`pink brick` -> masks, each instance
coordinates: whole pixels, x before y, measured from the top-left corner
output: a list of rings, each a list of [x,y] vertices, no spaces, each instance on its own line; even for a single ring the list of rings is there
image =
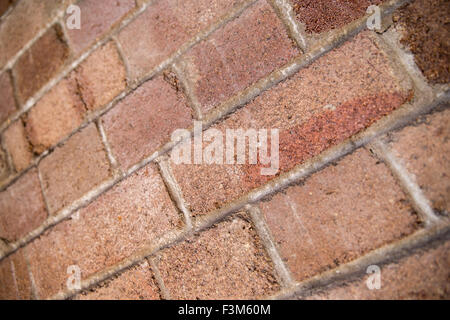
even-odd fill
[[[0,262],[0,299],[5,300],[28,300],[32,298],[31,281],[30,281],[28,269],[23,250],[19,250]]]
[[[104,125],[108,139],[114,154],[124,169],[129,167],[155,151],[164,143],[170,141],[171,134],[175,129],[188,127],[191,123],[191,110],[186,104],[186,100],[182,92],[176,90],[160,76],[145,83],[121,102],[105,116],[103,118]]]
[[[72,265],[78,265],[82,274],[82,279],[86,279],[90,275],[116,263],[130,255],[166,232],[180,226],[181,221],[177,212],[154,165],[149,165],[116,186],[67,220],[57,225],[27,247],[31,265],[31,269],[41,298],[48,297],[66,288],[67,268]]]
[[[272,265],[247,217],[243,216],[237,216],[214,226],[210,229],[194,236],[183,242],[163,251],[160,256],[159,267],[165,286],[173,299],[254,299],[266,297],[279,290],[279,286],[276,282]]]
[[[0,95],[2,98],[0,101],[0,123],[6,120],[16,109],[16,105],[13,93],[13,89],[10,76],[8,72],[5,72],[0,75]]]
[[[245,0],[187,0],[183,1],[173,0],[158,0],[152,2],[143,14],[130,24],[120,33],[118,37],[123,49],[130,71],[132,80],[140,79],[177,50],[180,46],[209,25],[235,7],[245,2]]]
[[[47,214],[38,177],[37,169],[32,169],[21,177],[12,185],[0,193],[0,237],[12,241],[19,239],[42,224],[46,218]]]
[[[22,122],[20,119],[15,122],[5,131],[3,136],[5,143],[6,147],[11,155],[14,166],[17,171],[21,171],[29,166],[33,158],[33,155],[31,151],[31,146],[27,139],[25,130]]]
[[[189,78],[193,80],[194,92],[197,96],[202,106],[202,111],[206,112],[230,97],[286,63],[297,54],[298,50],[294,47],[294,43],[290,40],[282,23],[278,18],[271,6],[265,1],[260,1],[246,11],[237,19],[229,23],[217,31],[205,41],[197,45],[183,58],[186,63],[185,71]]]
[[[352,154],[306,179],[302,185],[291,187],[275,196],[268,202],[263,201],[259,205],[272,235],[280,250],[280,254],[297,280],[300,281],[353,260],[372,250],[399,239],[415,231],[417,227],[417,218],[407,201],[407,197],[396,183],[389,169],[364,149],[360,149]]]
[[[126,86],[126,71],[118,52],[114,42],[109,42],[95,51],[75,70],[75,76],[79,84],[82,97],[89,110],[100,108],[112,100],[116,96],[124,90]]]
[[[44,192],[47,198],[50,213],[54,213],[59,209],[71,203],[98,185],[109,177],[109,165],[105,150],[95,124],[91,124],[80,132],[71,137],[63,146],[57,148],[48,156],[41,161],[39,165],[39,169],[42,176]]]
[[[83,51],[95,40],[101,38],[104,34],[121,20],[128,12],[134,8],[135,4],[135,0],[120,0],[112,2],[108,1],[88,0],[82,0],[77,3],[80,9],[81,17],[81,29],[72,29],[66,28],[70,44],[75,53],[79,53]],[[72,15],[66,15],[66,20]]]
[[[79,95],[76,81],[72,78],[63,80],[59,83],[40,100],[36,104],[27,115],[26,120],[26,129],[29,140],[33,146],[34,152],[41,153],[58,142],[74,130],[80,126],[83,120],[85,111],[84,105]]]

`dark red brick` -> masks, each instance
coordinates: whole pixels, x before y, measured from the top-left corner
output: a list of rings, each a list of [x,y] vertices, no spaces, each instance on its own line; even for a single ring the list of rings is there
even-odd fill
[[[23,123],[20,119],[10,125],[10,126],[4,133],[3,138],[5,142],[6,147],[11,155],[13,164],[17,171],[21,171],[29,166],[33,158],[33,155],[31,151],[31,146],[27,139],[25,129]]]
[[[16,105],[13,93],[13,89],[10,76],[8,72],[5,72],[0,75],[0,95],[2,98],[0,101],[0,123],[6,120],[16,109]]]

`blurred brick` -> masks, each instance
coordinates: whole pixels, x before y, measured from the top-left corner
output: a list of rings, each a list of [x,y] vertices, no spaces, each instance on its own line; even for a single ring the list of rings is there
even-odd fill
[[[0,237],[12,241],[16,240],[24,236],[29,232],[41,225],[47,216],[37,171],[36,169],[32,169],[21,177],[12,185],[0,193]]]
[[[202,105],[202,111],[207,111],[271,72],[286,63],[298,53],[286,32],[285,28],[269,4],[264,1],[260,1],[245,12],[237,19],[229,23],[217,31],[210,37],[193,48],[184,58],[187,63],[185,72],[194,82],[194,91]]]
[[[0,181],[5,178],[7,177],[10,172],[5,152],[0,148]]]
[[[308,299],[346,300],[354,299],[363,300],[408,300],[412,299],[417,300],[423,300],[427,299],[438,300],[446,300],[450,299],[450,255],[448,254],[450,250],[450,241],[437,246],[437,247],[418,252],[397,262],[386,265],[381,268],[381,288],[378,290],[369,290],[367,286],[368,275],[362,280],[348,283],[340,287],[332,288],[316,294]]]
[[[25,129],[21,120],[19,119],[8,128],[4,133],[4,139],[6,147],[11,155],[14,166],[17,171],[21,171],[29,166],[33,158],[33,155],[31,151],[31,146],[28,141],[26,135]]]
[[[220,17],[224,15],[234,7],[245,2],[247,0],[187,0],[183,1],[173,0],[156,0],[151,3],[144,13],[131,23],[119,34],[118,38],[122,46],[124,54],[127,60],[132,79],[135,80],[141,78],[165,59],[175,52],[180,46]]]
[[[109,177],[109,165],[103,145],[95,124],[91,124],[80,132],[71,137],[63,146],[59,147],[41,161],[39,165],[39,169],[42,176],[44,192],[47,198],[50,213],[54,213],[59,209],[71,203],[98,185]]]
[[[351,1],[345,0],[335,0],[331,1],[327,0],[290,0],[293,4],[294,10],[297,15],[298,20],[304,24],[305,24],[307,33],[320,33],[341,27],[351,22],[364,16],[368,7],[371,5],[380,5],[384,0],[355,0]]]
[[[66,272],[69,266],[76,265],[81,269],[82,279],[86,279],[90,275],[116,263],[125,258],[166,232],[177,227],[181,223],[178,214],[166,190],[163,182],[157,170],[153,165],[145,167],[101,196],[87,207],[74,214],[72,218],[57,225],[27,247],[32,272],[41,298],[48,297],[65,288],[68,276]]]
[[[15,0],[0,0],[0,16],[1,16],[11,7]]]
[[[165,285],[173,299],[254,299],[268,296],[278,290],[279,286],[275,280],[273,267],[259,240],[252,226],[245,217],[238,216],[232,219],[222,222],[182,243],[163,251],[160,256],[159,268]]]
[[[359,149],[336,164],[328,167],[306,179],[302,185],[291,187],[259,205],[271,232],[280,250],[280,254],[297,280],[300,281],[353,260],[370,251],[408,235],[416,230],[418,221],[417,217],[408,203],[407,198],[395,181],[388,168],[363,149]]]
[[[48,0],[44,1],[40,0],[29,0],[25,1],[19,1],[17,5],[13,10],[0,25],[0,43],[2,43],[2,47],[0,50],[0,67],[2,67],[11,59],[30,41],[38,34],[41,29],[55,17],[58,10],[64,8],[70,0]]]
[[[109,42],[95,51],[75,70],[75,76],[79,84],[82,97],[89,110],[97,109],[109,102],[123,90],[126,88],[126,72],[114,42]]]
[[[38,40],[21,56],[13,67],[13,71],[17,86],[17,93],[20,103],[23,104],[45,84],[59,72],[66,61],[69,53],[68,47],[63,40],[61,32],[57,26],[50,29]]]
[[[396,133],[389,135],[391,142],[391,146],[396,156],[402,159],[408,170],[414,174],[419,185],[424,192],[426,197],[430,199],[434,210],[438,213],[448,215],[450,212],[450,110],[448,108],[441,112],[436,112],[423,118],[416,125],[409,126]]]
[[[364,32],[316,61],[287,80],[266,91],[222,122],[212,127],[225,133],[225,129],[279,129],[279,137],[280,172],[285,172],[313,157],[330,147],[338,144],[369,126],[401,105],[410,98],[411,83],[405,80],[404,76],[391,66],[384,52],[379,49],[370,33]],[[174,173],[193,214],[203,214],[224,204],[263,184],[276,176],[264,176],[260,174],[261,165],[202,165],[182,164],[174,166]]]
[[[171,133],[176,129],[188,127],[192,122],[191,110],[186,104],[186,100],[182,92],[176,90],[160,76],[145,83],[122,101],[107,114],[103,117],[104,127],[114,155],[121,164],[122,168],[126,169],[152,153],[164,143],[170,141]]]
[[[16,105],[13,93],[13,89],[10,76],[8,72],[4,72],[4,73],[0,75],[0,96],[2,97],[0,100],[0,123],[3,123],[16,109]]]
[[[23,250],[19,250],[10,256],[4,259],[0,263],[0,300],[28,300],[32,298],[31,291],[31,281],[30,281],[28,269]]]
[[[34,152],[41,153],[58,142],[64,137],[80,126],[83,120],[85,110],[84,105],[79,95],[76,81],[72,78],[63,80],[54,87],[42,98],[36,104],[28,113],[26,119],[26,129],[29,140],[33,147]]]
[[[147,262],[144,263],[124,272],[117,277],[101,285],[101,287],[77,297],[81,300],[159,300],[160,298],[158,287],[149,266]]]
[[[118,0],[113,2],[109,2],[94,0],[83,0],[76,3],[80,7],[81,15],[81,29],[72,29],[66,28],[70,44],[75,53],[80,53],[90,45],[94,40],[98,39],[125,16],[128,12],[134,8],[135,4],[135,0]],[[71,15],[66,15],[66,21]]]

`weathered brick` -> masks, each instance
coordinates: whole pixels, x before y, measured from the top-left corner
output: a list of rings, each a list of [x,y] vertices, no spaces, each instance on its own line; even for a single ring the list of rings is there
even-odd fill
[[[159,268],[165,285],[173,299],[253,299],[268,296],[280,288],[274,277],[274,271],[269,259],[263,248],[257,235],[245,216],[238,216],[232,219],[222,222],[203,232],[194,236],[182,243],[163,251],[160,255]]]
[[[283,25],[269,4],[265,1],[260,1],[247,10],[238,18],[217,31],[210,37],[193,48],[183,59],[186,63],[185,71],[189,78],[193,80],[194,92],[197,96],[202,106],[202,110],[206,112],[270,72],[286,63],[299,52],[289,38]]]
[[[82,279],[86,279],[90,275],[118,262],[166,232],[177,227],[180,223],[180,219],[176,210],[154,165],[145,167],[104,194],[88,206],[73,215],[71,219],[57,225],[27,247],[31,268],[39,294],[41,298],[48,297],[66,288],[67,268],[72,265],[76,265],[80,268]]]
[[[405,195],[395,181],[388,168],[362,148],[335,164],[309,177],[302,185],[291,187],[275,196],[269,201],[261,202],[259,205],[271,232],[280,250],[281,255],[297,280],[302,280],[352,260],[374,249],[401,238],[413,232],[417,227],[417,217],[408,203]]]
[[[431,201],[433,209],[440,214],[450,214],[450,110],[448,108],[441,112],[436,112],[421,119],[414,125],[409,126],[396,133],[390,134],[390,145],[393,150],[395,155],[403,161],[407,169],[415,175],[417,182],[426,195]]]
[[[54,27],[50,29],[39,39],[21,56],[13,67],[13,71],[17,86],[17,95],[20,103],[23,104],[46,83],[59,72],[68,58],[68,47],[63,40],[61,34],[59,27]]]
[[[124,17],[128,12],[134,8],[135,4],[135,0],[118,0],[113,3],[109,2],[94,0],[82,0],[77,3],[80,9],[81,17],[81,22],[80,29],[71,29],[67,28],[67,33],[71,47],[75,53],[80,53],[85,49],[95,40],[99,38]],[[66,15],[66,20],[72,15]]]
[[[5,300],[28,300],[32,298],[31,284],[28,269],[23,250],[19,250],[10,256],[4,259],[0,263],[0,299]]]
[[[24,236],[29,232],[41,225],[47,216],[37,171],[36,169],[32,169],[21,177],[12,185],[0,193],[0,237],[12,241],[16,240]]]
[[[25,121],[27,134],[30,142],[33,146],[34,153],[41,153],[58,142],[64,137],[80,126],[83,120],[85,110],[84,105],[78,93],[77,84],[73,78],[69,78],[63,80],[54,87],[42,98],[36,104],[28,113]]]
[[[12,158],[13,164],[17,171],[21,171],[26,168],[27,168],[33,159],[33,155],[31,151],[31,146],[28,141],[26,135],[25,129],[21,120],[19,119],[10,126],[4,133],[4,138],[5,144]]]
[[[171,133],[176,129],[188,127],[192,121],[191,110],[186,104],[186,100],[182,92],[175,89],[160,76],[145,83],[122,101],[113,109],[107,114],[103,118],[104,127],[114,155],[121,164],[121,166],[125,169],[136,163],[144,157],[152,153],[165,142],[169,141]]]
[[[2,97],[0,101],[0,123],[6,120],[16,109],[16,105],[13,93],[13,89],[9,73],[5,72],[0,75],[0,96]]]
[[[114,43],[112,41],[94,51],[75,71],[75,76],[79,84],[82,97],[86,104],[88,109],[97,109],[109,102],[126,87],[126,73],[125,68]]]
[[[422,300],[427,299],[438,300],[448,300],[450,297],[450,255],[448,254],[450,249],[450,242],[446,242],[434,248],[426,248],[427,251],[419,251],[408,257],[404,258],[397,262],[382,266],[381,271],[381,289],[369,290],[367,284],[369,275],[363,279],[358,281],[346,283],[345,285],[328,289],[309,297],[309,299],[346,300],[352,299],[365,300],[373,299],[392,300],[404,300],[409,299]]]
[[[55,17],[58,10],[65,7],[70,0],[48,0],[44,1],[40,0],[29,0],[27,1],[19,1],[16,7],[0,25],[0,43],[2,43],[2,47],[0,51],[0,66],[2,67],[15,55],[31,40],[38,34],[41,29]]]
[[[356,0],[352,1],[344,0],[336,0],[332,1],[326,0],[291,0],[293,4],[294,10],[297,15],[297,19],[306,26],[306,31],[309,33],[319,33],[331,30],[345,25],[359,18],[363,17],[367,9],[371,5],[380,5],[384,0]]]
[[[79,300],[159,300],[160,296],[158,287],[149,266],[147,262],[141,264],[126,271],[115,278],[103,284],[98,288],[92,291],[79,296]]]
[[[131,23],[119,34],[118,38],[122,46],[124,54],[127,60],[132,79],[136,80],[142,77],[165,59],[175,52],[181,45],[234,7],[245,2],[247,0],[188,0],[184,1],[170,0],[158,0],[151,3],[144,13]]]
[[[387,57],[369,33],[363,33],[319,59],[292,77],[260,95],[251,102],[231,115],[223,122],[212,127],[225,134],[225,129],[279,129],[279,139],[280,173],[288,170],[334,145],[338,144],[367,127],[403,104],[410,96],[411,83],[391,66]],[[204,214],[214,209],[275,177],[260,175],[261,165],[235,165],[181,164],[174,166],[174,173],[193,214]]]
[[[9,168],[5,152],[0,148],[0,181],[8,176],[9,172],[10,172],[10,168]]]
[[[53,153],[42,160],[39,165],[39,169],[42,176],[44,192],[46,195],[50,212],[53,213],[59,209],[69,204],[99,184],[109,176],[109,165],[103,145],[95,124],[91,124],[80,132],[71,137],[64,145],[54,150]]]

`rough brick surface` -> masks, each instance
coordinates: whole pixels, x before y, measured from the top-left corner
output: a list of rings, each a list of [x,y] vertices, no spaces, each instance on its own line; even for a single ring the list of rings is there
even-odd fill
[[[230,116],[225,121],[213,127],[225,133],[227,128],[236,129],[280,129],[280,172],[287,171],[296,165],[318,154],[329,147],[337,144],[365,128],[401,105],[409,98],[410,82],[405,80],[389,63],[386,56],[369,34],[364,33],[316,61],[310,66],[256,98],[250,103]],[[260,173],[261,165],[182,165],[174,165],[174,172],[193,214],[203,214],[262,184],[275,176],[262,176]]]
[[[0,299],[5,300],[31,299],[32,295],[31,286],[28,269],[23,250],[20,250],[0,262]]]
[[[422,119],[415,125],[409,126],[400,131],[389,136],[391,140],[391,146],[396,156],[400,158],[405,164],[407,169],[415,175],[417,182],[425,194],[427,198],[431,200],[432,208],[439,214],[450,214],[450,108],[443,111],[434,113]]]
[[[126,87],[126,71],[118,52],[114,42],[111,41],[106,44],[95,51],[75,70],[75,76],[78,82],[83,99],[89,110],[97,109],[108,103]]]
[[[186,100],[182,92],[175,89],[161,77],[158,77],[153,80],[148,81],[121,102],[105,116],[103,118],[104,127],[110,144],[114,154],[124,169],[136,163],[144,157],[153,153],[160,146],[164,143],[169,141],[172,131],[181,128],[187,128],[191,123],[191,110],[186,104]]]
[[[154,165],[150,165],[142,169],[104,194],[86,208],[82,209],[69,220],[60,223],[27,247],[27,251],[30,258],[31,267],[41,299],[65,289],[67,276],[67,268],[72,265],[76,265],[80,267],[82,279],[86,278],[90,275],[120,261],[159,236],[180,224],[180,220],[175,208]]]
[[[209,38],[192,49],[184,58],[186,65],[185,72],[194,83],[194,91],[202,105],[202,110],[206,112],[218,104],[249,85],[287,62],[298,53],[293,43],[288,37],[283,25],[269,4],[264,1],[260,1],[246,11],[238,18],[217,31]]]
[[[435,248],[428,249],[426,252],[420,251],[395,263],[388,264],[381,268],[381,288],[378,290],[369,290],[367,286],[368,275],[362,280],[346,284],[345,286],[330,289],[316,294],[308,299],[336,299],[340,300],[357,299],[361,299],[366,300],[371,299],[396,300],[417,299],[421,300],[426,299],[443,299],[448,300],[450,297],[450,255],[448,254],[450,249],[450,243],[448,241]]]
[[[221,223],[191,238],[184,242],[162,252],[159,263],[160,270],[164,283],[170,294],[172,299],[252,299],[264,297],[269,295],[279,288],[275,280],[273,268],[252,226],[245,217],[238,216],[233,219]]]
[[[108,281],[92,291],[79,296],[79,300],[159,300],[160,296],[158,287],[149,266],[147,262],[145,262],[140,265],[124,272],[114,279]]]
[[[189,0],[185,1],[169,0],[157,0],[152,3],[143,14],[142,14],[119,34],[119,40],[128,63],[132,79],[139,79],[176,51],[178,47],[191,38],[234,7],[245,2],[245,0]]]
[[[276,195],[270,201],[259,203],[264,217],[285,261],[297,280],[302,280],[355,259],[371,250],[410,234],[416,229],[417,219],[400,188],[396,183],[388,168],[363,149],[359,149],[339,162],[308,178],[303,185],[291,187],[284,192]]]
[[[49,211],[53,213],[59,209],[67,205],[95,187],[109,176],[109,165],[103,145],[95,124],[91,124],[80,132],[71,137],[64,145],[54,150],[54,152],[42,160],[39,165],[39,169],[42,176],[44,192],[48,200]]]
[[[6,147],[11,155],[14,167],[17,171],[21,171],[26,168],[27,168],[33,159],[33,155],[31,151],[31,147],[26,137],[25,129],[21,120],[20,119],[15,122],[5,131],[3,136],[5,143]]]
[[[8,72],[5,72],[0,75],[0,96],[2,97],[0,100],[0,123],[6,120],[16,109],[16,105],[13,93],[13,89],[10,76]]]
[[[35,153],[40,153],[57,143],[64,137],[80,126],[83,120],[85,110],[84,105],[79,95],[76,82],[73,78],[63,80],[59,83],[41,99],[27,115],[26,120],[26,129],[29,140],[32,145]]]
[[[26,235],[26,234],[42,224],[42,222],[46,219],[47,215],[40,185],[38,178],[38,174],[36,169],[32,169],[5,190],[0,193],[0,237],[12,241],[16,240]]]
[[[135,2],[134,0],[120,0],[113,3],[109,2],[94,0],[83,0],[76,3],[80,7],[81,19],[81,24],[80,29],[71,29],[67,28],[67,33],[71,47],[77,53],[81,52],[85,49],[95,40],[99,38],[114,25],[120,21],[123,16],[134,8]],[[72,15],[66,15],[66,21],[68,18]]]
[[[19,58],[14,67],[13,71],[17,85],[17,93],[20,103],[24,103],[55,75],[60,71],[68,57],[68,48],[62,38],[61,31],[56,26],[50,29],[38,40]]]
[[[8,164],[5,152],[1,149],[0,150],[0,181],[5,178],[6,178],[9,173],[10,170]]]

